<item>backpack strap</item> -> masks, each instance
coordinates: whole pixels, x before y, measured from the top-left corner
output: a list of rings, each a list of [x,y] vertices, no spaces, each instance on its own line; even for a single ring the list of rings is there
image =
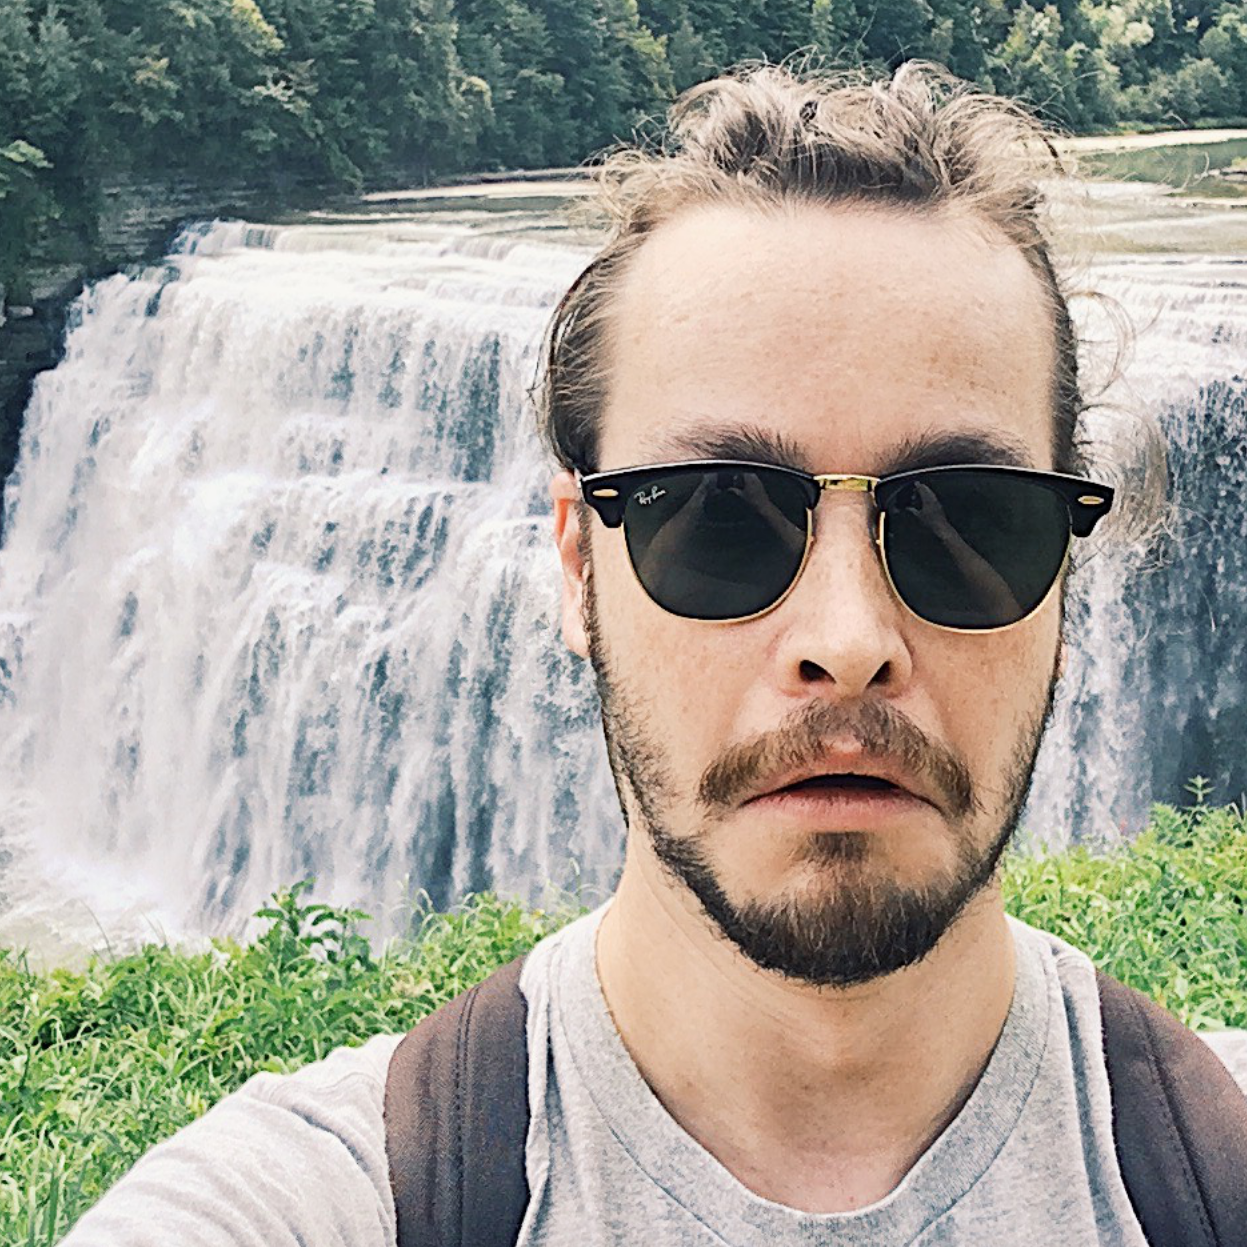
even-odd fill
[[[1201,1039],[1141,993],[1097,972],[1117,1155],[1130,1199],[1149,1242],[1160,1247],[1241,1247],[1247,1225],[1247,1098],[1216,1054]]]
[[[397,1224],[397,1247],[513,1247],[530,1197],[524,1167],[528,1123],[526,1003],[519,987],[520,957],[424,1019],[399,1044],[389,1066],[384,1098],[386,1144]]]

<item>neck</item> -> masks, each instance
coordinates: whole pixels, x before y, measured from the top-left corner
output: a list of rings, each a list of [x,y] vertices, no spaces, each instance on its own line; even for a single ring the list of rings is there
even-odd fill
[[[690,894],[667,878],[655,861],[630,847],[619,889],[598,933],[597,964],[602,987],[620,1036],[644,1078],[674,1119],[756,1194],[809,1212],[843,1212],[872,1204],[891,1192],[964,1105],[989,1060],[1012,1003],[1014,979],[1013,943],[995,884],[978,896],[924,961],[865,985],[845,989],[810,987],[757,968],[717,933]]]

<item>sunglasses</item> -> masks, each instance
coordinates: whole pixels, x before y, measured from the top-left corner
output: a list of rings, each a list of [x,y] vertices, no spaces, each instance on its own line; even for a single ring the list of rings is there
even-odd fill
[[[585,501],[610,529],[622,526],[630,560],[640,584],[657,605],[676,616],[707,621],[744,621],[776,608],[794,587],[807,561],[813,537],[813,511],[824,491],[870,493],[877,518],[875,539],[890,586],[904,606],[922,620],[946,629],[978,632],[1004,628],[1024,620],[1040,608],[1064,571],[1072,536],[1087,537],[1112,505],[1114,490],[1092,481],[1062,474],[1006,466],[950,465],[907,471],[884,476],[809,474],[789,467],[734,460],[699,460],[576,475]]]

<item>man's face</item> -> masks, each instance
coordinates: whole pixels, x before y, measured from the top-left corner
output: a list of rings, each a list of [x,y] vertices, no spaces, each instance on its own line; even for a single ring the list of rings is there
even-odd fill
[[[595,664],[611,761],[637,852],[660,864],[663,885],[696,901],[718,929],[757,964],[808,983],[843,985],[867,981],[920,959],[989,881],[1021,808],[1054,687],[1061,624],[1058,594],[1029,619],[999,633],[957,634],[917,619],[893,596],[874,545],[872,503],[862,493],[828,493],[814,511],[814,543],[799,582],[778,608],[754,620],[724,624],[677,618],[650,601],[632,573],[622,535],[589,517],[588,541],[569,506],[559,527],[564,570],[564,630],[570,646]],[[1020,253],[963,215],[807,205],[765,214],[724,207],[693,210],[658,230],[638,252],[615,310],[608,406],[602,416],[599,471],[688,458],[757,458],[751,447],[777,448],[782,461],[813,472],[875,475],[929,463],[1007,461],[1051,469],[1051,324],[1040,285]],[[893,783],[847,777],[856,770],[886,775]],[[791,775],[824,775],[790,788]]]

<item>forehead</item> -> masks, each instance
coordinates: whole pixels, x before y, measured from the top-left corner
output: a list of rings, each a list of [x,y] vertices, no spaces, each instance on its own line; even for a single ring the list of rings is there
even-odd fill
[[[953,448],[987,440],[1002,448],[993,458],[1047,467],[1051,465],[1053,351],[1051,317],[1041,283],[1018,249],[963,213],[810,204],[767,211],[719,206],[690,210],[660,228],[641,246],[624,279],[609,330],[610,381],[601,430],[599,468],[725,452],[717,447],[782,445],[785,461],[816,471],[882,473],[896,468],[917,443],[941,442]]]

